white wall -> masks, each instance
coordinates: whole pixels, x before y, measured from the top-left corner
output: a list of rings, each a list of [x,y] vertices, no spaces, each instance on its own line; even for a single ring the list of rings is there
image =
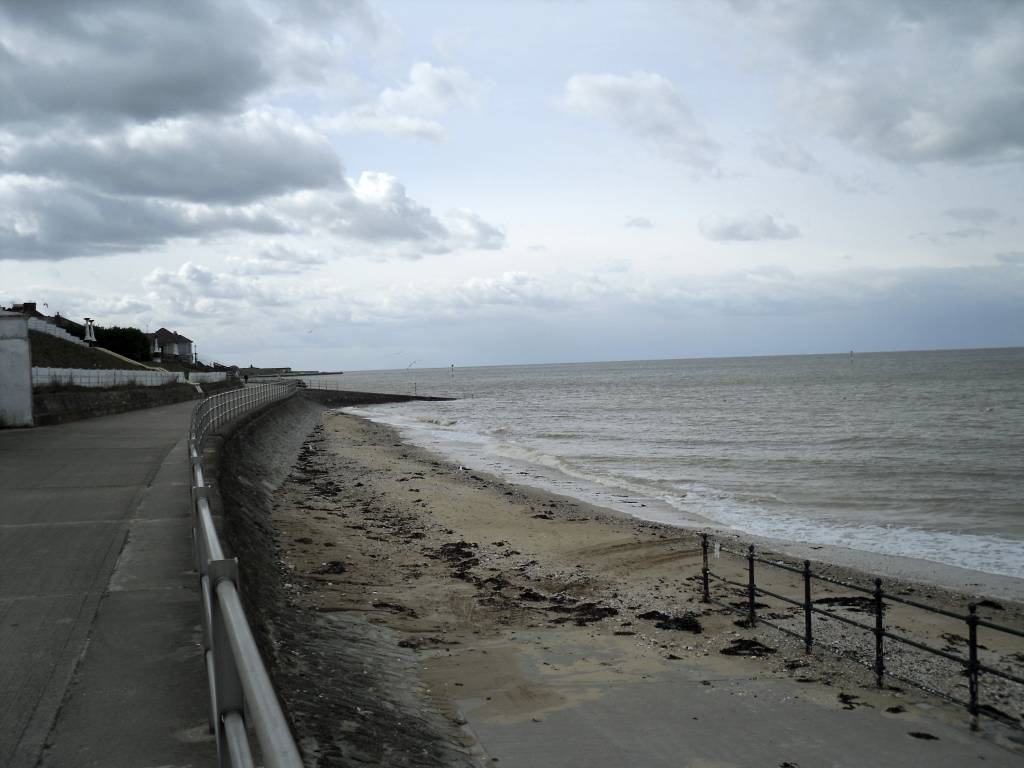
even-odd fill
[[[223,371],[208,372],[190,371],[188,374],[188,380],[192,383],[208,383],[221,382],[228,379],[228,373]]]
[[[37,331],[48,334],[68,342],[83,346],[89,346],[86,342],[70,334],[62,328],[56,325],[44,321],[36,317],[28,317],[28,327],[30,330]]]
[[[171,383],[185,383],[185,375],[180,372],[168,372],[141,370],[102,370],[32,367],[31,372],[31,384],[38,387],[53,384],[66,385],[70,384],[86,387],[108,387],[129,385],[140,386],[159,386]]]
[[[33,426],[30,344],[28,338],[28,320],[21,314],[9,313],[0,311],[0,427]]]

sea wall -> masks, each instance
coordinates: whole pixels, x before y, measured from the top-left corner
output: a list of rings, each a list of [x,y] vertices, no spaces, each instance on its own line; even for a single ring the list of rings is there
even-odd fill
[[[416,401],[443,401],[453,399],[448,397],[414,396],[353,391],[309,388],[303,393],[307,398],[331,407],[338,407],[392,403]]]
[[[308,438],[318,430],[325,407],[394,401],[395,397],[359,394],[357,398],[306,392],[272,406],[238,424],[215,455],[217,486],[214,503],[220,515],[228,554],[238,558],[242,596],[249,620],[307,765],[388,765],[405,768],[439,768],[468,764],[445,719],[425,709],[417,691],[417,660],[413,652],[400,646],[393,632],[354,614],[321,614],[297,607],[292,598],[298,588],[291,565],[282,558],[273,523],[274,494],[292,470]]]

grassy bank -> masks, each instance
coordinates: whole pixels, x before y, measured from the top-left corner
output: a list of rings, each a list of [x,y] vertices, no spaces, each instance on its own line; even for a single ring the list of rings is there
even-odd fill
[[[31,347],[32,365],[37,367],[112,370],[145,370],[146,366],[134,364],[92,348],[81,346],[64,341],[48,334],[36,331],[29,331]]]

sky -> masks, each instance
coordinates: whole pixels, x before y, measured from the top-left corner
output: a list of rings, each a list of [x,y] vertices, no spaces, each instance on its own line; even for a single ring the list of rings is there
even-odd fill
[[[35,300],[45,312],[150,330],[165,326],[194,340],[201,361],[332,370],[1024,345],[1024,4],[1015,0],[720,0],[607,2],[562,0],[335,0],[0,0],[0,305]]]

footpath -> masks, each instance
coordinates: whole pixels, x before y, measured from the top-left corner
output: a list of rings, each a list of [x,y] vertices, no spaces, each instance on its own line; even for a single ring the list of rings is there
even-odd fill
[[[190,554],[187,436],[192,401],[54,426],[0,432],[0,659],[0,765],[11,768],[162,765],[203,766],[216,763],[216,746],[207,732],[207,692],[202,660],[198,592]]]

